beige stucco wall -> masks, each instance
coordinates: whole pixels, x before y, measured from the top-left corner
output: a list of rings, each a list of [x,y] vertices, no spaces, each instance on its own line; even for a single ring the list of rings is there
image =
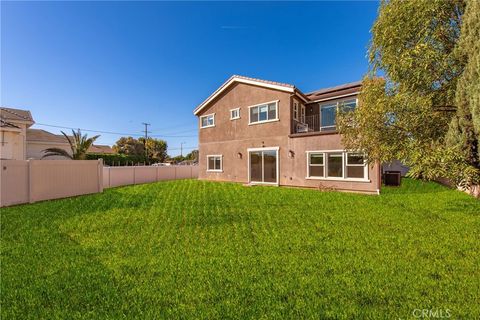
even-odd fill
[[[245,183],[249,182],[248,163],[248,148],[279,147],[279,185],[319,188],[329,188],[347,191],[358,191],[368,193],[377,193],[379,189],[380,176],[378,164],[371,166],[368,171],[368,182],[363,182],[320,180],[307,180],[307,156],[306,151],[343,150],[340,134],[325,134],[305,137],[290,137],[292,112],[292,97],[290,93],[244,84],[237,83],[215,100],[209,107],[202,110],[199,116],[215,113],[215,127],[199,129],[199,179]],[[278,115],[279,121],[252,125],[248,124],[249,106],[279,100]],[[223,163],[223,172],[207,172],[207,155],[222,155]],[[230,109],[240,108],[240,120],[230,120]]]
[[[0,129],[0,159],[19,160],[25,160],[26,152],[26,142],[25,144],[26,136],[26,124],[18,123],[14,124],[21,128],[18,130]]]

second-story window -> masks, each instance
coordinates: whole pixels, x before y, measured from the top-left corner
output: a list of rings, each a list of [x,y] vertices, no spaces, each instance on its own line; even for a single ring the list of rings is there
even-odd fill
[[[201,128],[213,127],[215,124],[215,114],[208,114],[210,115],[205,115],[200,117],[200,122]]]
[[[322,131],[327,130],[335,130],[336,128],[336,114],[337,104],[332,104],[328,105],[325,105],[321,106],[320,112],[321,116],[321,129]]]
[[[278,120],[278,101],[274,101],[276,102],[272,102],[249,107],[250,119],[249,123],[252,124],[273,121]]]
[[[357,105],[356,99],[352,99],[350,100],[346,100],[338,104],[343,112],[354,111]]]
[[[298,120],[298,103],[296,102],[294,102],[293,109],[293,116],[294,120]]]
[[[356,108],[357,104],[356,99],[352,99],[350,100],[346,100],[338,102],[325,104],[320,106],[320,115],[321,131],[336,130],[336,119],[337,111],[340,110],[346,112],[352,111]]]
[[[230,110],[230,119],[232,120],[239,119],[240,117],[240,108],[238,108]]]

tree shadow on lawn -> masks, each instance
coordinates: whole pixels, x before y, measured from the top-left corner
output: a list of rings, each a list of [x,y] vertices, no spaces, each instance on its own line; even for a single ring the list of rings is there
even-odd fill
[[[402,178],[401,185],[397,187],[386,186],[382,185],[381,194],[387,195],[396,194],[394,195],[411,194],[439,193],[448,192],[446,193],[454,191],[454,189],[448,187],[432,181],[427,181],[417,180],[409,178]]]

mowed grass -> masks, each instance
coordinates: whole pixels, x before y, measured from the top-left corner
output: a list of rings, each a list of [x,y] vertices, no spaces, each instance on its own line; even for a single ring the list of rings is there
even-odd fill
[[[334,319],[355,318],[405,319],[414,318],[414,309],[449,310],[452,319],[480,318],[480,202],[465,194],[434,184],[405,179],[402,188],[384,188],[381,196],[374,196],[273,187],[247,187],[235,184],[185,180],[109,189],[100,194],[1,209],[1,319],[75,318],[96,319],[138,318],[223,319]]]

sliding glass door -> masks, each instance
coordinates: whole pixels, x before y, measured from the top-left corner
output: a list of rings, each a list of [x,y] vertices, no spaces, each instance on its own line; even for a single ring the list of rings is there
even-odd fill
[[[249,151],[249,163],[250,173],[249,171],[250,178],[250,182],[255,183],[278,184],[278,149],[265,149],[256,149]]]

